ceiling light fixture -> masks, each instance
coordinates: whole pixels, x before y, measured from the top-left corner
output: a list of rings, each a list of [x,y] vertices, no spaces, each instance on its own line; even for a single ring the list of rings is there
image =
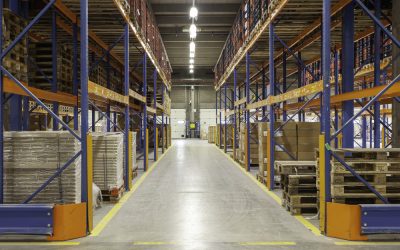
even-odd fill
[[[191,73],[189,74],[191,74],[195,73],[194,72],[193,68],[192,70],[191,68],[189,72]]]
[[[190,64],[194,64],[194,59],[190,59],[189,62]]]
[[[193,58],[195,57],[195,53],[194,52],[190,52],[190,56],[188,57]]]
[[[189,69],[193,70],[194,69],[194,65],[190,64],[192,65],[189,65]]]
[[[191,24],[189,29],[190,37],[191,39],[195,39],[197,36],[197,28],[195,24]]]
[[[198,16],[198,10],[194,5],[192,8],[191,6],[190,13],[190,18],[192,18],[196,19]]]

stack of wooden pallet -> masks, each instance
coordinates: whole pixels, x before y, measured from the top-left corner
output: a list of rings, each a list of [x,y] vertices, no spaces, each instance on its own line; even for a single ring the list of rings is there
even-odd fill
[[[400,203],[400,149],[340,149],[333,151],[341,158],[372,186],[392,203]],[[367,187],[354,176],[339,162],[332,158],[331,165],[331,191],[333,202],[349,204],[368,204],[381,203],[377,196],[370,191]]]
[[[133,178],[137,177],[138,173],[137,153],[137,132],[133,132],[132,135],[132,166]]]
[[[123,170],[124,154],[123,134],[111,132],[112,133],[93,133],[93,181],[102,191],[103,198],[113,200],[118,200],[122,195],[124,191],[124,174]]]
[[[316,176],[316,170],[315,161],[276,161],[275,164],[276,168],[281,176],[281,186],[283,190],[282,195],[282,206],[286,208],[292,215],[296,215],[306,213],[317,213],[317,199]]]
[[[5,203],[22,203],[43,184],[60,168],[76,154],[80,149],[80,143],[68,132],[61,131],[57,132],[49,131],[36,131],[34,132],[5,132],[4,137],[4,158],[5,174],[4,178],[5,198]],[[78,157],[60,176],[56,178],[41,192],[32,200],[32,203],[79,203],[81,200],[81,172],[80,157]]]
[[[28,81],[27,43],[27,37],[21,39],[9,53],[4,57],[3,62],[4,67],[19,80],[26,82]],[[2,25],[4,40],[4,48],[8,47],[13,41],[23,30],[27,26],[27,21],[23,18],[15,14],[8,9],[4,9],[3,18],[3,27]]]
[[[52,46],[51,42],[45,42],[42,41],[38,42],[31,42],[29,45],[29,53],[31,60],[29,63],[29,80],[31,85],[46,90],[51,90],[51,82],[53,78],[53,73]],[[72,86],[73,66],[73,55],[71,46],[63,44],[58,44],[57,47],[57,82],[58,90],[63,92],[72,93]]]

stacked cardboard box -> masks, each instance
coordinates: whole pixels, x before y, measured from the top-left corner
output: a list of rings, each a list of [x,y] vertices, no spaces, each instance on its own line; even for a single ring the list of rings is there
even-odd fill
[[[298,143],[298,154],[297,156],[299,161],[302,161],[315,160],[315,149],[319,147],[320,122],[299,122],[301,123],[297,123]]]
[[[119,190],[123,187],[124,181],[123,177],[124,175],[123,171],[124,153],[123,134],[111,132],[112,133],[93,133],[93,181],[105,194],[109,191]]]
[[[227,135],[227,139],[226,142],[228,147],[230,147],[232,146],[233,130],[233,125],[231,124],[226,124],[226,134],[225,131],[225,124],[217,124],[216,129],[216,145],[224,147],[225,145],[225,135]],[[221,132],[221,137],[220,135]],[[221,142],[219,141],[222,140]]]
[[[246,149],[247,145],[247,142],[250,146],[250,154],[249,156],[251,165],[255,164],[256,166],[259,162],[259,155],[258,134],[258,124],[254,123],[250,123],[250,132],[249,141],[246,140],[247,133],[247,129],[245,124],[243,122],[240,126],[239,143],[239,149],[237,152],[237,157],[238,161],[242,163],[244,165],[246,161],[245,156]]]
[[[32,132],[4,132],[4,165],[5,169],[4,173],[5,203],[22,203],[80,150],[80,143],[68,132],[61,131],[57,132],[47,131],[36,131]],[[32,203],[79,203],[81,200],[81,173],[80,156],[67,167],[60,176],[56,178],[42,191],[30,202]]]

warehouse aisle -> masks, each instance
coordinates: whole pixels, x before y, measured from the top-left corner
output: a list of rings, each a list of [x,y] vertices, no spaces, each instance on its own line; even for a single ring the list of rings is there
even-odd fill
[[[127,201],[123,203],[121,208],[97,236],[93,236],[80,240],[78,246],[29,246],[30,249],[105,249],[248,249],[358,249],[354,246],[335,246],[337,240],[315,235],[289,214],[213,145],[201,140],[179,140],[173,146]],[[27,247],[4,247],[0,246],[0,249],[28,249]],[[382,246],[364,246],[363,249],[382,249]],[[398,246],[385,246],[384,249],[398,249]]]
[[[128,246],[133,249],[222,249],[265,248],[276,249],[277,246],[264,246],[270,244],[283,245],[279,248],[293,248],[292,244],[296,244],[296,249],[321,249],[325,242],[330,248],[334,247],[334,240],[316,236],[290,215],[254,183],[213,145],[201,140],[178,140],[174,145],[128,201],[99,235],[84,240],[81,245],[95,246],[101,249],[115,249],[121,246]]]

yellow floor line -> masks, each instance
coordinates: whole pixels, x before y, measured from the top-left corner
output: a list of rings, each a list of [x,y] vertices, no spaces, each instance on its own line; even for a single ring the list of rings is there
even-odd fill
[[[80,245],[80,242],[73,242],[67,241],[69,242],[0,242],[0,246],[76,246]]]
[[[282,204],[282,200],[281,199],[278,195],[271,191],[264,185],[255,178],[251,173],[247,171],[238,163],[232,158],[214,144],[213,144],[218,150],[236,166],[245,174],[255,183],[266,193],[280,205]],[[321,236],[320,230],[302,216],[300,215],[294,217],[301,223],[315,235],[317,236]]]
[[[151,166],[139,179],[133,186],[131,190],[122,197],[118,203],[114,205],[112,209],[108,212],[96,226],[91,233],[90,236],[98,236],[104,229],[111,220],[117,213],[120,210],[124,204],[132,195],[143,182],[147,177],[153,170],[164,157],[168,152],[174,145],[175,144],[171,145],[159,159],[151,165]]]
[[[177,243],[173,242],[161,242],[163,241],[158,242],[154,241],[156,242],[141,242],[140,241],[132,243],[135,245],[174,245]]]
[[[371,242],[353,241],[345,241],[341,242],[335,242],[335,245],[342,246],[364,246],[368,245],[373,246],[396,246],[400,245],[400,242]]]
[[[296,242],[280,242],[268,241],[266,242],[245,242],[239,243],[240,245],[245,246],[295,246],[296,244]]]

